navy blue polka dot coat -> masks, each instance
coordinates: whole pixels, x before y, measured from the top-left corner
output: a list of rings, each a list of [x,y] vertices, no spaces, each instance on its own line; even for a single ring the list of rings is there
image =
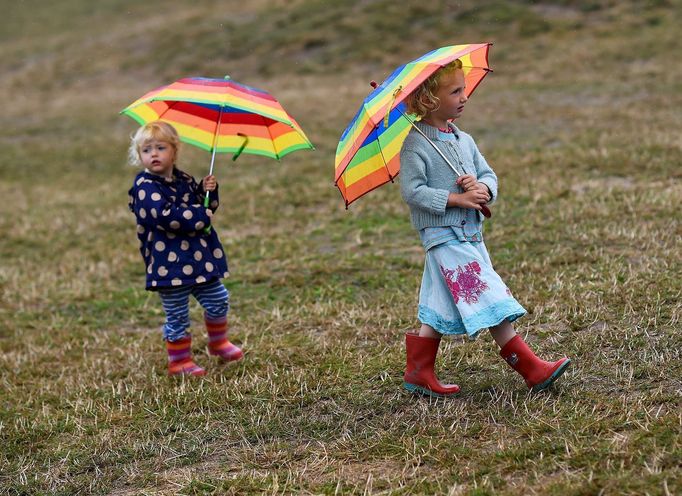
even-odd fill
[[[150,290],[198,284],[228,276],[228,270],[226,256],[214,228],[210,228],[210,233],[205,233],[205,227],[210,226],[210,220],[203,205],[205,193],[201,184],[197,184],[193,177],[182,171],[174,169],[172,178],[164,178],[145,171],[137,175],[129,192],[129,206],[137,220],[137,233],[140,244],[140,250],[146,266],[146,289]],[[211,211],[216,211],[219,202],[218,188],[209,194]]]

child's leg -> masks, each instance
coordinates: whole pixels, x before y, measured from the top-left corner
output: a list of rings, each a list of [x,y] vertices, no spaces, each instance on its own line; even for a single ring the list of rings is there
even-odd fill
[[[227,318],[227,313],[229,310],[229,293],[222,283],[218,280],[212,282],[195,286],[192,292],[195,297],[205,310],[204,317],[209,339],[209,354],[219,357],[227,361],[235,361],[240,359],[244,356],[242,350],[227,339],[227,331],[228,327]]]
[[[169,375],[189,374],[194,375],[205,375],[205,370],[194,363],[191,351],[191,335],[186,331],[189,327],[189,295],[192,289],[188,287],[163,289],[159,293],[166,316],[166,321],[163,328],[163,332],[168,354],[168,371]]]
[[[497,325],[490,328],[490,332],[499,347],[502,348],[513,338],[517,335],[513,327],[512,323],[507,320],[503,320],[503,322]]]
[[[423,324],[418,333],[406,333],[406,354],[407,362],[404,377],[404,387],[412,392],[416,392],[430,396],[441,397],[450,396],[460,391],[460,387],[455,384],[448,385],[440,383],[434,371],[435,361],[442,335],[429,325]]]
[[[562,375],[570,363],[570,359],[565,357],[555,362],[547,362],[537,357],[520,336],[516,334],[511,323],[505,320],[498,325],[490,328],[491,334],[501,349],[500,354],[514,370],[524,377],[528,387],[535,391],[539,391],[547,388]]]
[[[439,339],[441,338],[442,334],[438,333],[434,328],[426,324],[422,324],[418,333],[419,337],[426,337],[430,338]]]

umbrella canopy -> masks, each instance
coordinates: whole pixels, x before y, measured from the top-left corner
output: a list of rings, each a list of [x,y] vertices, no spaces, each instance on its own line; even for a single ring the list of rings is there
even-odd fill
[[[296,150],[314,148],[305,134],[293,118],[286,112],[275,98],[265,91],[237,83],[227,77],[223,79],[194,77],[181,79],[171,84],[152,90],[120,112],[143,124],[156,120],[168,122],[176,128],[182,141],[214,153],[249,153],[278,159]]]
[[[347,205],[370,191],[394,179],[400,171],[399,155],[402,144],[411,126],[410,117],[405,115],[406,109],[405,98],[438,69],[457,59],[461,60],[465,77],[466,95],[470,96],[489,71],[488,58],[490,43],[447,46],[434,50],[413,61],[398,68],[366,97],[357,113],[342,135],[336,151],[335,164],[335,182]]]

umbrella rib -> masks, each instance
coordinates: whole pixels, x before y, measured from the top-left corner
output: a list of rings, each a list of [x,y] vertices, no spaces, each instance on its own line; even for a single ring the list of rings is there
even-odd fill
[[[391,182],[393,182],[394,177],[391,173],[388,167],[388,163],[384,154],[384,151],[378,135],[377,137],[377,142],[382,159],[383,164],[387,174]],[[386,131],[388,131],[388,126],[386,126]]]
[[[267,131],[275,155],[275,159],[279,161],[280,161],[281,157],[280,158],[279,153],[275,146],[275,142],[272,134],[270,128],[271,127],[267,124],[266,117],[260,114],[256,114],[261,120],[263,125]],[[277,121],[275,122],[279,122],[281,121]]]
[[[172,101],[172,104],[168,104],[168,105],[167,109],[162,112],[158,117],[159,120],[163,118],[165,114],[166,114],[171,110],[178,104],[184,102],[178,101]]]
[[[349,157],[341,172],[339,172],[337,177],[334,182],[336,184],[345,173],[349,165],[352,160],[352,156],[362,147],[362,144],[365,140],[372,132],[375,128],[373,127],[370,131],[363,135],[362,130],[360,131],[360,135],[351,142],[351,150],[354,150],[351,155],[350,151],[345,155]],[[361,109],[365,112],[367,116],[368,122],[373,122],[371,117],[372,115],[370,111],[365,102],[364,101]],[[360,123],[359,115],[355,122]]]

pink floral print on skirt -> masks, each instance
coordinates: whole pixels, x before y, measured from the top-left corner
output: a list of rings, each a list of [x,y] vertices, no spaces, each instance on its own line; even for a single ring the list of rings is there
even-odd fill
[[[420,292],[418,317],[421,322],[430,326],[444,334],[465,334],[472,338],[485,329],[496,325],[505,320],[513,321],[524,315],[526,311],[512,295],[510,290],[494,270],[484,242],[465,242],[453,239],[443,244],[433,247],[426,252],[425,266]]]

